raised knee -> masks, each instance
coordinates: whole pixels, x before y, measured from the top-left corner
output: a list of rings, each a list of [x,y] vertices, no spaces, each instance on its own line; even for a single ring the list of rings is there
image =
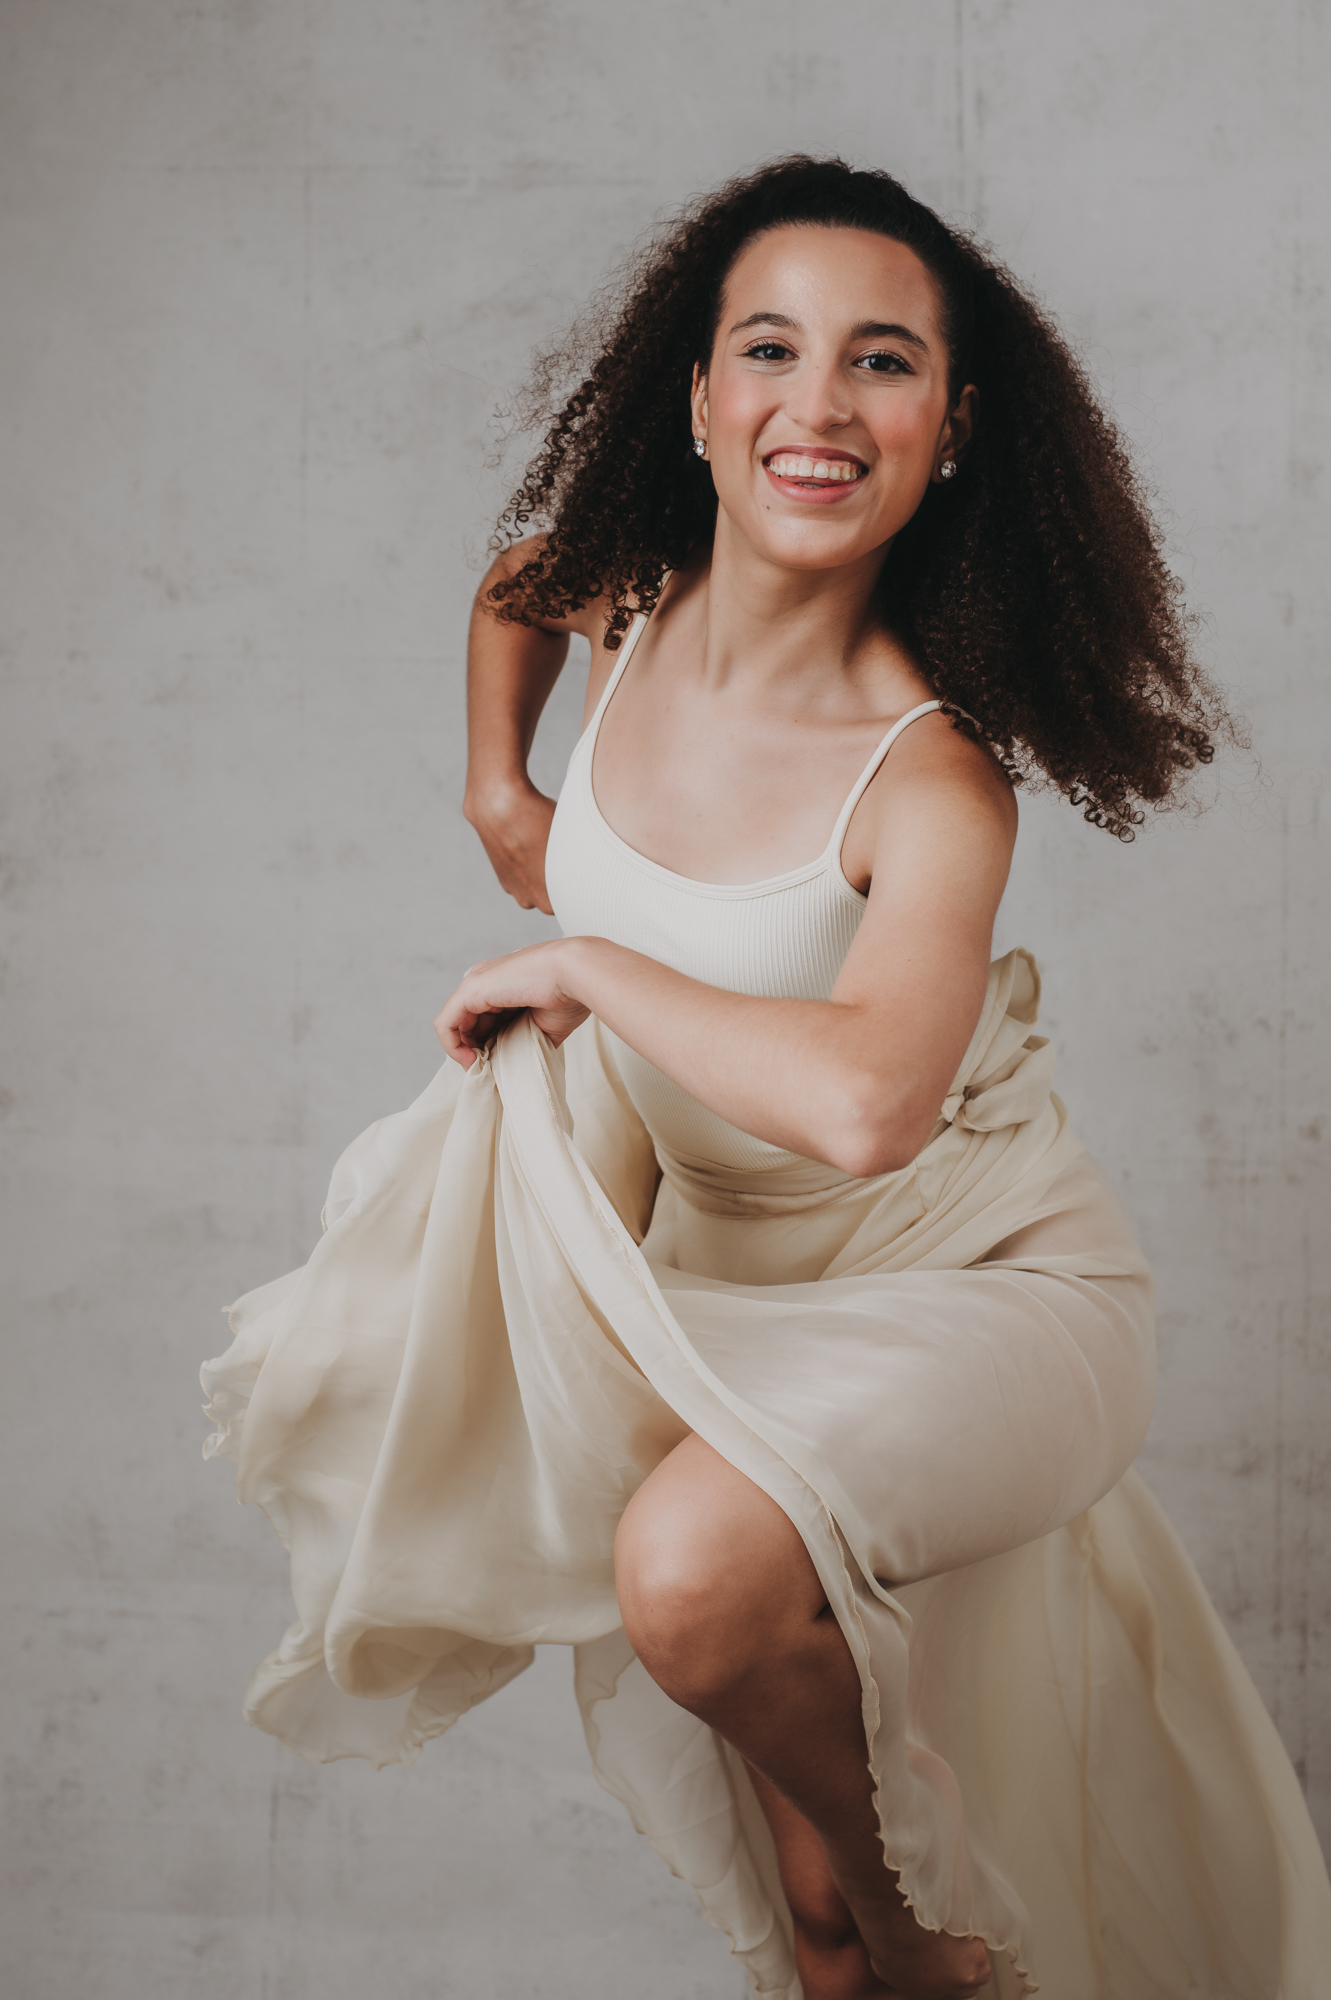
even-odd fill
[[[726,1578],[701,1550],[682,1538],[669,1547],[636,1534],[631,1522],[621,1526],[615,1550],[617,1592],[625,1629],[637,1655],[654,1679],[681,1705],[692,1709],[718,1699],[743,1669],[747,1651]]]
[[[754,1671],[796,1644],[800,1623],[813,1618],[824,1601],[814,1568],[793,1524],[771,1499],[700,1440],[690,1439],[677,1448],[631,1500],[620,1522],[615,1545],[616,1582],[625,1629],[648,1672],[679,1704],[705,1716]]]

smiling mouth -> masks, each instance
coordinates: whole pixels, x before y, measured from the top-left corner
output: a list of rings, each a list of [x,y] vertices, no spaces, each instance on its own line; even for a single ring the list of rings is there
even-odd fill
[[[820,487],[854,482],[866,475],[868,468],[860,461],[849,456],[778,450],[764,460],[765,467],[776,477],[801,484]]]

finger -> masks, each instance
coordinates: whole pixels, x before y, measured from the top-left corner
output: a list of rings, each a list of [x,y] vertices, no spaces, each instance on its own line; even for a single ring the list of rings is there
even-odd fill
[[[454,1015],[451,1010],[446,1010],[451,1016],[437,1033],[450,1055],[462,1049],[470,1050],[474,1055],[484,1050],[495,1038],[523,1009],[514,1008],[502,1010],[473,1012],[461,1011]]]
[[[466,1070],[470,1069],[481,1055],[490,1037],[485,1030],[485,1023],[482,1019],[475,1028],[465,1031],[457,1027],[449,1027],[440,1033],[439,1037],[447,1055]]]
[[[434,1027],[437,1037],[443,1046],[451,1052],[457,1046],[464,1044],[475,1046],[476,1040],[475,1029],[481,1017],[472,1011],[458,1007],[455,999],[447,1005],[434,1020]]]

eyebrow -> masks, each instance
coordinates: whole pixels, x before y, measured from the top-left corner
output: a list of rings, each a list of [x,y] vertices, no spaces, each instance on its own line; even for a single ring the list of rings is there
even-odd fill
[[[850,338],[896,338],[927,353],[929,343],[904,324],[863,321],[851,329]],[[762,324],[799,330],[799,322],[788,316],[775,312],[759,311],[734,325],[730,330],[733,335]]]

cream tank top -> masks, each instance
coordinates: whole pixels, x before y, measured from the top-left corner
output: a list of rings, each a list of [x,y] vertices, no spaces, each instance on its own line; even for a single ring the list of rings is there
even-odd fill
[[[709,985],[751,996],[827,1000],[859,926],[867,900],[847,881],[841,866],[841,848],[852,813],[895,739],[910,723],[942,706],[934,699],[909,710],[883,737],[845,800],[823,854],[800,868],[747,885],[713,884],[681,876],[642,855],[616,834],[599,811],[592,784],[593,757],[602,720],[647,620],[639,614],[626,637],[619,660],[593,715],[573,752],[550,831],[546,860],[547,892],[564,935],[596,935],[641,953]],[[615,1036],[610,1036],[626,1090],[660,1150],[690,1164],[750,1172],[793,1165],[802,1157],[749,1135],[712,1112]]]

